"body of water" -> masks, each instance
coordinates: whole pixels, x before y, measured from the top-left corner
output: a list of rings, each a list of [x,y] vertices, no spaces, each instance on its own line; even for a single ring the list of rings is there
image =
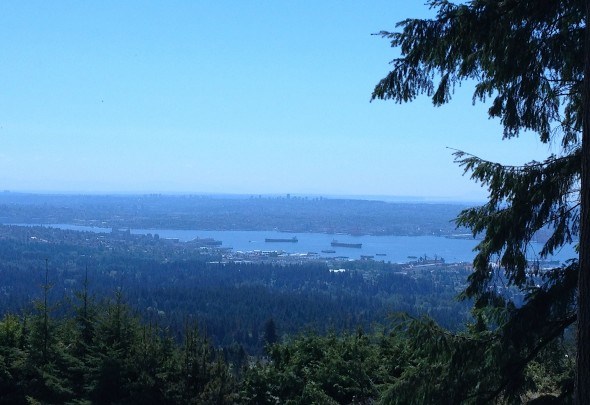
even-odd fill
[[[290,253],[306,253],[313,252],[325,257],[333,257],[342,256],[354,259],[359,259],[363,256],[372,256],[376,259],[394,262],[406,262],[414,259],[407,257],[421,257],[425,255],[429,258],[442,257],[449,262],[472,261],[474,256],[473,249],[477,242],[473,240],[452,239],[432,236],[358,236],[311,233],[296,234],[268,231],[216,231],[170,230],[132,230],[131,233],[156,233],[162,238],[176,238],[182,241],[187,241],[198,237],[203,238],[207,237],[223,241],[222,247],[231,247],[235,251],[249,251],[258,250],[265,251],[280,250]],[[330,245],[333,240],[345,243],[362,244],[362,248],[340,247],[334,247]],[[299,242],[265,242],[265,238],[291,238],[295,236]],[[334,253],[325,253],[332,249]]]
[[[287,233],[275,231],[219,231],[197,230],[143,229],[132,229],[131,234],[158,234],[160,238],[177,239],[184,242],[199,238],[211,238],[222,241],[222,247],[231,248],[235,251],[282,251],[293,254],[314,252],[324,257],[347,257],[353,259],[359,259],[363,256],[373,256],[375,260],[381,260],[402,263],[414,260],[418,257],[426,256],[430,259],[443,257],[446,262],[471,262],[475,255],[473,250],[478,241],[473,239],[461,239],[433,236],[374,236],[366,235],[360,236],[314,233]],[[111,233],[111,229],[63,224],[52,224],[47,226],[72,230]],[[577,256],[572,246],[565,246],[550,259],[563,261]],[[362,243],[362,248],[338,247],[330,246],[333,240],[346,243]],[[534,242],[529,250],[529,259],[536,259],[535,255],[541,250],[542,245]],[[268,238],[277,238],[286,239],[296,237],[299,242],[264,242]]]

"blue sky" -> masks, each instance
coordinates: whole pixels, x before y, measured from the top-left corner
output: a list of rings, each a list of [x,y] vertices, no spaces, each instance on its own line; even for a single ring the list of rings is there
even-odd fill
[[[385,39],[370,34],[383,30],[393,30],[396,22],[408,17],[424,17],[432,14],[421,1],[217,1],[87,2],[7,1],[0,4],[0,189],[16,191],[112,193],[198,193],[356,195],[406,196],[460,200],[483,199],[487,193],[462,174],[462,170],[452,162],[450,147],[464,150],[486,158],[513,164],[543,158],[550,150],[532,135],[502,142],[500,124],[487,118],[485,105],[471,106],[471,86],[461,86],[451,104],[435,109],[426,97],[406,105],[369,100],[374,85],[389,71],[388,62],[397,55]]]

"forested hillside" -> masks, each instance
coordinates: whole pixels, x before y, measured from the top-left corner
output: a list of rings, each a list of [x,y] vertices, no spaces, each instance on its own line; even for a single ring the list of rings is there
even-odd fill
[[[13,404],[61,403],[82,404],[98,403],[137,404],[265,404],[288,403],[300,404],[441,403],[464,403],[477,391],[480,380],[490,387],[501,385],[503,381],[496,361],[481,357],[481,352],[473,351],[485,331],[473,323],[467,332],[453,335],[428,320],[414,320],[402,317],[388,321],[385,325],[369,334],[359,327],[355,331],[342,334],[331,332],[323,336],[311,332],[282,338],[282,343],[273,343],[275,337],[272,322],[267,324],[263,337],[268,357],[250,358],[237,344],[223,349],[214,347],[196,323],[186,320],[180,341],[156,321],[142,321],[122,302],[123,296],[117,292],[104,303],[98,304],[83,288],[72,299],[66,316],[55,317],[55,306],[45,305],[45,294],[41,295],[34,308],[23,315],[6,314],[0,321],[0,403]],[[548,345],[531,360],[518,384],[517,395],[503,398],[506,402],[526,402],[533,399],[550,398],[571,380],[572,363],[567,346]]]
[[[507,381],[519,382],[510,391],[511,398],[521,401],[567,391],[571,380],[571,338],[548,342],[529,354],[522,368],[519,346],[512,346],[515,335],[530,322],[518,315],[531,310],[531,306],[511,307],[513,325],[507,329],[488,329],[489,315],[484,312],[469,313],[469,301],[456,301],[457,294],[465,288],[469,268],[465,265],[408,266],[372,261],[343,261],[335,269],[323,261],[286,265],[271,263],[223,263],[190,243],[173,243],[146,235],[99,234],[42,227],[1,226],[0,233],[1,320],[0,325],[0,403],[248,403],[253,404],[292,403],[420,403],[433,398],[456,398],[456,403],[477,393],[479,381],[504,391]],[[502,296],[522,304],[524,297],[507,288]],[[553,271],[535,279],[550,286]],[[519,380],[504,380],[518,375]]]
[[[461,329],[464,322],[469,318],[468,303],[454,300],[464,286],[468,270],[464,264],[408,269],[401,265],[378,262],[339,262],[336,270],[323,261],[307,261],[299,264],[283,265],[271,263],[218,263],[217,259],[188,244],[178,244],[142,235],[128,235],[123,238],[106,239],[103,235],[41,227],[0,226],[0,276],[3,281],[0,308],[2,312],[21,313],[40,294],[47,258],[50,302],[69,300],[88,280],[88,292],[99,300],[120,291],[126,303],[146,320],[156,321],[180,336],[187,319],[197,322],[216,345],[225,347],[235,344],[242,345],[249,354],[260,355],[263,347],[262,335],[265,323],[272,318],[280,335],[293,335],[305,329],[324,333],[328,331],[353,331],[359,326],[369,330],[374,323],[382,323],[390,313],[405,312],[416,315],[428,314],[453,330]],[[56,315],[68,313],[63,306],[57,306]]]

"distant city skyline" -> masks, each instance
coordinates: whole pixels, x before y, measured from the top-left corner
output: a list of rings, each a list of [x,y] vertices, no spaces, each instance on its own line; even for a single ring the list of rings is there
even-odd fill
[[[335,1],[315,2],[233,1],[113,2],[82,3],[33,1],[0,3],[0,45],[4,53],[0,69],[0,189],[21,192],[62,193],[155,193],[350,196],[369,196],[450,201],[481,201],[488,195],[453,163],[452,147],[492,160],[515,165],[542,159],[556,149],[540,143],[534,133],[503,142],[500,122],[487,119],[487,106],[471,103],[472,86],[466,84],[456,90],[455,99],[448,105],[435,109],[426,96],[406,105],[369,100],[374,85],[389,71],[389,61],[398,55],[385,39],[370,34],[395,29],[395,23],[408,17],[425,17],[433,14],[422,2],[370,2]]]
[[[282,199],[289,198],[322,199],[359,200],[388,202],[392,203],[443,204],[462,205],[472,203],[483,203],[485,199],[474,196],[470,198],[441,197],[433,196],[368,195],[358,194],[316,194],[294,193],[216,193],[183,191],[163,192],[141,191],[130,192],[128,191],[106,191],[100,190],[83,192],[75,190],[31,190],[27,191],[19,190],[6,190],[0,190],[0,193],[6,193],[25,196],[29,195],[34,196],[114,196],[131,197],[136,196],[140,197],[151,196],[190,196],[208,198],[246,199],[255,198]]]

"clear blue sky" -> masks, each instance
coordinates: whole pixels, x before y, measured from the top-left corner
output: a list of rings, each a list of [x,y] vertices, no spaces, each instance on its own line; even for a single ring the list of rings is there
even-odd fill
[[[388,62],[397,54],[384,39],[370,34],[383,29],[393,30],[397,20],[431,15],[422,1],[219,1],[107,1],[85,2],[63,1],[3,1],[0,5],[0,189],[43,192],[124,192],[358,195],[413,196],[465,200],[482,199],[487,193],[469,180],[453,162],[448,146],[507,163],[520,163],[545,156],[549,150],[532,135],[503,142],[498,122],[488,120],[484,105],[471,106],[471,86],[463,85],[450,105],[435,109],[425,97],[405,106],[383,101],[368,103],[373,86],[389,71]]]

